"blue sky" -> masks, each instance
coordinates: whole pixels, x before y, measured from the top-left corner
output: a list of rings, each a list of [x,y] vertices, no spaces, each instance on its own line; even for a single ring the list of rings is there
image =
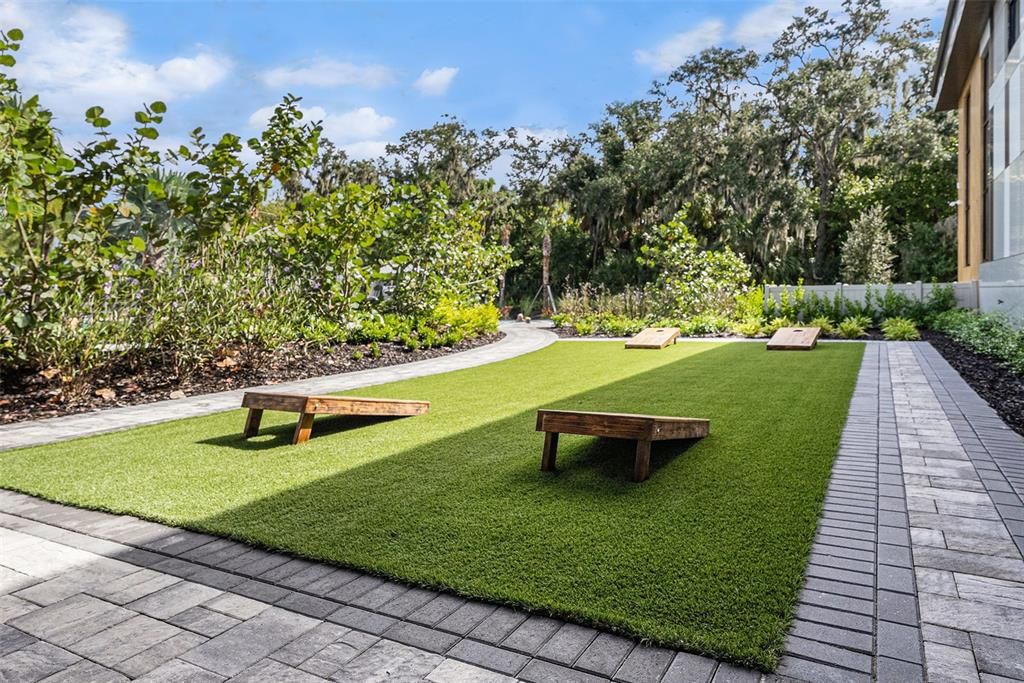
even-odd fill
[[[302,96],[310,115],[325,120],[326,135],[357,156],[373,156],[407,130],[430,125],[443,114],[454,114],[474,127],[525,127],[546,134],[578,131],[600,116],[606,103],[643,96],[652,81],[688,55],[712,45],[765,47],[806,0],[718,0],[714,2],[363,2],[47,2],[27,0],[0,0],[0,26],[24,28],[27,37],[15,72],[26,93],[38,93],[54,111],[67,138],[80,141],[87,134],[80,113],[95,103],[105,107],[117,124],[128,125],[137,103],[162,98],[169,106],[161,142],[176,146],[196,124],[215,134],[230,131],[249,136],[285,91]],[[938,29],[946,0],[887,0],[895,16],[928,16]],[[819,0],[818,6],[838,5],[837,0]]]

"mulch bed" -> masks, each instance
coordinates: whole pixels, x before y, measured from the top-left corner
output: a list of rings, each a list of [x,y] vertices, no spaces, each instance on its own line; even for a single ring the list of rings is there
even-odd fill
[[[922,331],[923,339],[929,341],[971,387],[996,411],[1006,424],[1024,436],[1024,377],[986,356],[982,356],[956,341],[940,333],[931,331]]]
[[[398,343],[379,343],[380,357],[373,358],[368,345],[344,344],[328,348],[315,348],[296,344],[286,345],[262,357],[257,364],[237,356],[212,361],[187,378],[179,378],[161,367],[118,366],[73,391],[62,385],[59,378],[48,378],[38,373],[14,373],[0,369],[0,424],[74,414],[117,406],[137,405],[173,398],[197,395],[389,366],[438,357],[482,346],[499,340],[503,335],[499,333],[466,340],[451,347],[411,350]]]

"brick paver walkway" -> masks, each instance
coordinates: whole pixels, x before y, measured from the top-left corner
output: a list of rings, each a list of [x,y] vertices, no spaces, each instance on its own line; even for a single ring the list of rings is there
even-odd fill
[[[427,590],[132,518],[69,508],[7,491],[0,495],[0,680],[165,681],[513,681],[828,681],[970,681],[990,683],[1024,679],[1024,508],[1020,496],[1024,439],[1010,431],[928,344],[868,343],[795,616],[777,675],[765,676],[699,656],[641,644],[589,628]]]

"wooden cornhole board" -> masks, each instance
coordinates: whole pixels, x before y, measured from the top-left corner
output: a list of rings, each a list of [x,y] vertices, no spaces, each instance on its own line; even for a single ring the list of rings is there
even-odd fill
[[[646,328],[625,343],[625,348],[630,349],[661,349],[673,342],[679,337],[680,333],[679,328],[671,327],[659,327],[657,328]]]
[[[242,438],[254,437],[258,432],[264,409],[300,413],[291,444],[300,444],[309,440],[314,416],[319,414],[363,416],[409,416],[427,413],[430,405],[429,401],[311,395],[263,392],[245,392],[241,406],[249,409]]]
[[[546,432],[541,465],[541,471],[554,471],[559,433],[567,433],[603,437],[636,440],[636,448],[633,479],[639,483],[649,478],[651,445],[652,441],[703,438],[709,434],[710,421],[706,419],[617,413],[553,410],[542,409],[537,412],[536,430]]]
[[[778,329],[767,344],[767,350],[810,350],[815,347],[821,332],[820,327],[786,327]]]

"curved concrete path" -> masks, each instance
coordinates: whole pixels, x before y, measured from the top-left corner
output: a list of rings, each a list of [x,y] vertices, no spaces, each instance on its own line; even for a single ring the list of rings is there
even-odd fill
[[[559,339],[546,325],[505,322],[499,326],[505,337],[496,343],[441,357],[380,368],[247,388],[132,406],[112,408],[91,412],[0,426],[0,451],[42,444],[162,422],[236,409],[240,407],[243,393],[248,390],[271,390],[314,394],[331,393],[483,365],[511,358],[544,348]]]

